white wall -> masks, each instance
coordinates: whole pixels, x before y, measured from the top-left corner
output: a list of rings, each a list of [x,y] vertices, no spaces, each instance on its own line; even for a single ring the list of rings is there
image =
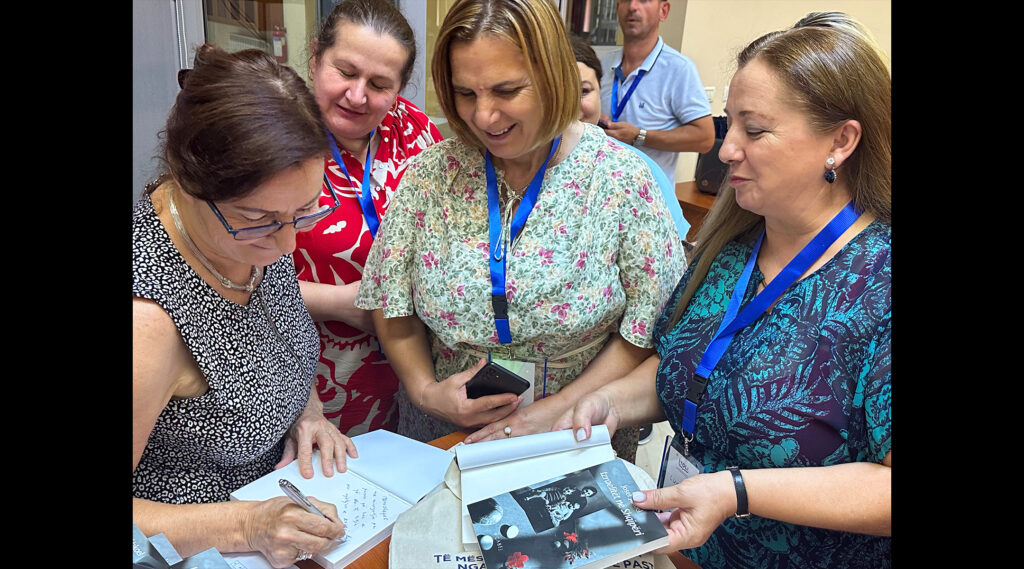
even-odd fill
[[[133,12],[133,187],[133,205],[143,191],[144,184],[148,183],[159,169],[159,164],[153,159],[159,147],[157,133],[164,127],[168,113],[178,92],[177,71],[183,67],[183,60],[190,68],[196,46],[203,42],[201,1],[196,0],[137,0],[132,2]],[[179,31],[185,36],[184,46],[179,43]],[[182,17],[179,23],[178,9]]]
[[[682,47],[678,49],[694,61],[705,85],[715,87],[715,94],[712,100],[712,116],[721,117],[724,104],[722,96],[735,70],[734,62],[736,53],[752,41],[764,34],[792,26],[802,17],[813,11],[842,11],[856,17],[871,33],[892,60],[892,0],[688,0],[686,4],[686,16]],[[682,152],[676,170],[676,181],[692,181],[697,155],[693,152]]]
[[[685,5],[686,13],[681,46],[673,46],[695,61],[705,86],[715,86],[715,92],[711,103],[713,116],[721,116],[723,111],[723,93],[734,72],[735,54],[751,41],[768,32],[789,27],[811,11],[842,11],[860,20],[872,33],[891,61],[892,28],[891,19],[892,0],[688,0]],[[693,181],[697,153],[681,153],[676,172],[676,181]],[[672,2],[670,13],[676,9],[678,2]]]

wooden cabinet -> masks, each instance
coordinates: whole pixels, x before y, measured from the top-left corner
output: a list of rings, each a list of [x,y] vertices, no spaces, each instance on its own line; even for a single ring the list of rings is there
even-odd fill
[[[699,192],[695,181],[688,181],[676,183],[676,196],[679,202],[685,219],[690,223],[691,227],[687,235],[686,241],[693,243],[703,221],[708,212],[715,201],[716,196]]]

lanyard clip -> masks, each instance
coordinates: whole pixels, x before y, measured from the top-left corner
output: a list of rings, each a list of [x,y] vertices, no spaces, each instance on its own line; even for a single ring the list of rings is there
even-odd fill
[[[492,294],[491,298],[492,306],[494,313],[495,319],[502,319],[507,320],[508,316],[507,307],[508,307],[507,298],[503,295]]]
[[[708,379],[700,375],[695,372],[692,379],[688,383],[686,399],[696,404],[700,401],[706,389]]]

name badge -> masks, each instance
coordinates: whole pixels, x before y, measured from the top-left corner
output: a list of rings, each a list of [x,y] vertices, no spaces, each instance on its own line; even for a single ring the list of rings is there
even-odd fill
[[[665,449],[659,474],[658,487],[662,488],[677,484],[690,477],[702,473],[703,469],[702,464],[691,454],[687,455],[678,445],[675,439]]]
[[[491,361],[496,364],[516,374],[525,379],[529,382],[530,386],[522,395],[523,400],[520,404],[519,408],[524,407],[534,401],[534,396],[535,374],[536,366],[534,363],[521,361],[500,359],[492,357]]]

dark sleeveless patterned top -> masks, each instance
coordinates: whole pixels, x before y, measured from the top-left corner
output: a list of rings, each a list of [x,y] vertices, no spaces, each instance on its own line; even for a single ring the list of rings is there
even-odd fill
[[[133,209],[133,296],[156,301],[171,317],[209,385],[208,391],[199,397],[170,401],[160,414],[133,475],[133,496],[169,504],[228,501],[230,492],[272,471],[282,455],[285,435],[307,403],[319,351],[318,333],[302,300],[291,254],[266,267],[264,276],[245,306],[226,299],[206,283],[182,258],[155,213],[150,196],[142,196]]]

